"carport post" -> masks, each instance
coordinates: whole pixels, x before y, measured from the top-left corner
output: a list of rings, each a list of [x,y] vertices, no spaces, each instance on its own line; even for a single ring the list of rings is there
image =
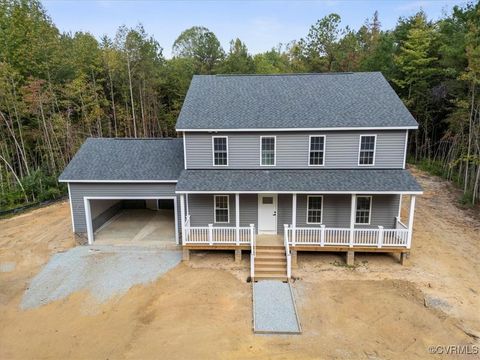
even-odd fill
[[[84,205],[86,221],[87,228],[87,232],[88,244],[91,245],[93,244],[93,230],[91,214],[90,200],[89,199],[84,197]]]
[[[180,196],[180,208],[181,216],[180,223],[181,221],[182,240],[182,245],[185,245],[185,196],[186,195],[182,194]]]

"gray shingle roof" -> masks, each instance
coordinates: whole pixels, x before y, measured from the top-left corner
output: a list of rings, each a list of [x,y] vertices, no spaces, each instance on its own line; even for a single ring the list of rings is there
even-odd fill
[[[281,75],[200,75],[193,78],[177,122],[177,129],[261,129],[284,128],[328,128],[351,127],[417,127],[417,123],[381,73],[377,72],[364,73],[287,74]]]
[[[148,180],[177,180],[184,166],[183,161],[183,139],[123,139],[89,138],[81,147],[59,178],[60,181],[98,180],[102,181],[109,180],[131,180],[135,181]]]
[[[412,192],[422,192],[421,188],[408,170],[396,169],[389,170],[371,169],[356,169],[352,170],[344,169],[333,170],[327,169],[319,170],[183,170],[176,186],[176,191],[250,191],[254,192],[269,191],[286,191],[305,192],[314,191],[319,193],[324,192],[345,192],[349,191],[366,192],[389,192],[393,191]]]

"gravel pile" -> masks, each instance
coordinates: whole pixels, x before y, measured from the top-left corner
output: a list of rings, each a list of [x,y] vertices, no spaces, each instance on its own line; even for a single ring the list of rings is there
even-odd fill
[[[37,307],[58,300],[63,299],[75,292],[83,290],[88,290],[98,302],[103,302],[112,297],[124,294],[134,285],[152,282],[178,264],[181,260],[181,252],[154,248],[109,246],[80,246],[63,253],[55,254],[45,266],[40,273],[33,278],[22,299],[21,308],[26,309]]]

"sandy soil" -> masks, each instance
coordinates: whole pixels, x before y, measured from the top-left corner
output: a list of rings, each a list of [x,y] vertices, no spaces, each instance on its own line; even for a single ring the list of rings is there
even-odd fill
[[[429,345],[479,344],[480,326],[480,221],[475,213],[456,208],[455,191],[444,182],[415,171],[426,192],[418,201],[412,253],[409,265],[402,267],[394,257],[387,255],[359,255],[353,268],[345,268],[343,256],[332,254],[299,254],[299,267],[293,274],[300,279],[294,283],[303,333],[299,336],[256,336],[251,333],[251,294],[249,284],[245,282],[248,272],[248,260],[246,256],[241,265],[234,265],[232,254],[201,252],[193,255],[190,263],[180,265],[150,285],[133,287],[127,294],[100,305],[87,293],[75,293],[67,299],[22,312],[18,305],[29,280],[48,259],[49,255],[72,246],[69,209],[66,203],[55,205],[6,220],[0,220],[0,263],[16,263],[15,269],[0,273],[0,359],[65,359],[246,359],[415,359],[436,358],[428,353]],[[462,358],[473,359],[477,356],[469,355]]]

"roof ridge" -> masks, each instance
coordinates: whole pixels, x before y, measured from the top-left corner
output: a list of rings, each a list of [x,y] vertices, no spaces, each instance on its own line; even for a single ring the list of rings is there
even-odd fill
[[[321,73],[314,72],[310,73],[283,73],[261,74],[216,74],[213,76],[220,77],[246,77],[253,76],[251,77],[258,76],[256,77],[265,76],[273,77],[276,76],[306,76],[317,75],[321,76],[326,75],[330,76],[345,75],[357,74],[368,73],[377,73],[375,72],[325,72]]]

